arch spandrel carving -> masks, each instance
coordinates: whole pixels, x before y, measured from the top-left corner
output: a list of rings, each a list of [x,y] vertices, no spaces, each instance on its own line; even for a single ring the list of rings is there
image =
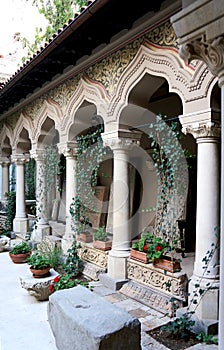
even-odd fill
[[[43,125],[47,118],[49,118],[53,120],[55,125],[55,129],[58,130],[58,131],[60,135],[61,124],[63,119],[63,115],[61,110],[57,103],[49,99],[45,100],[39,112],[34,121],[34,128],[33,135],[34,143],[37,143],[38,137],[40,136],[41,132],[42,125]]]
[[[29,116],[22,112],[13,131],[13,149],[15,149],[17,144],[19,141],[19,136],[24,128],[25,129],[26,129],[28,133],[30,139],[32,142],[33,136],[33,124],[32,120]]]
[[[97,114],[101,115],[103,119],[107,113],[109,102],[109,97],[106,91],[103,87],[102,84],[92,81],[89,77],[85,76],[86,77],[81,79],[79,84],[73,95],[71,97],[66,109],[64,119],[61,127],[62,135],[68,135],[69,130],[71,126],[74,122],[74,118],[75,114],[84,101],[86,101],[95,105],[97,109]]]
[[[198,100],[207,97],[210,85],[212,84],[215,78],[209,71],[205,65],[201,62],[197,62],[194,67],[185,64],[185,62],[179,57],[177,49],[173,48],[163,47],[147,42],[145,42],[140,48],[135,57],[122,74],[117,86],[117,93],[111,98],[108,116],[110,120],[115,120],[115,118],[119,118],[121,112],[128,103],[128,97],[130,92],[133,88],[142,78],[146,74],[165,78],[169,84],[170,92],[173,92],[179,95],[183,104],[187,103],[196,99]]]

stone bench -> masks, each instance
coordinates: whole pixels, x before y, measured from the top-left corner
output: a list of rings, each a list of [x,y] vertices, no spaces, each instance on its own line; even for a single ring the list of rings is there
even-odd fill
[[[140,331],[141,327],[138,319],[134,318],[126,311],[110,303],[95,293],[82,286],[78,286],[73,288],[56,292],[49,297],[48,310],[48,317],[51,328],[53,332],[58,350],[78,350],[82,349],[89,350],[141,350],[140,339]]]
[[[20,281],[22,288],[26,289],[29,293],[30,295],[35,297],[36,299],[40,301],[44,301],[49,299],[50,291],[50,286],[52,283],[54,279],[58,274],[55,270],[51,269],[50,271],[50,275],[48,277],[40,278],[34,278],[31,273],[31,272],[26,274],[26,275],[20,277]]]

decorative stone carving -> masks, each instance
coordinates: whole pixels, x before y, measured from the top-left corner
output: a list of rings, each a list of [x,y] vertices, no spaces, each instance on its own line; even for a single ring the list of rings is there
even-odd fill
[[[219,77],[219,78],[224,76],[224,37],[220,36],[211,42],[206,41],[205,36],[185,44],[180,48],[180,55],[185,61],[189,62],[195,59],[203,60],[208,66],[210,70],[214,75]]]
[[[59,154],[63,154],[66,157],[76,157],[78,154],[78,143],[75,141],[68,141],[70,142],[61,143],[57,145],[59,153]]]
[[[1,236],[0,239],[0,252],[2,252],[9,248],[10,248],[11,243],[11,239],[9,237],[5,236]]]
[[[79,252],[80,258],[84,260],[92,263],[103,268],[107,268],[107,258],[108,252],[100,251],[89,246],[82,244],[80,249]]]
[[[23,165],[27,162],[29,161],[29,154],[13,154],[11,157],[11,161],[14,162],[19,165]]]
[[[192,134],[195,139],[210,137],[220,139],[221,135],[221,125],[217,123],[210,121],[211,122],[201,123],[192,123],[188,125],[186,125],[182,128],[182,132],[185,134]]]
[[[162,293],[168,294],[170,297],[174,297],[184,302],[187,300],[187,293],[186,289],[187,281],[187,274],[179,272],[177,273],[172,273],[168,272],[165,274],[161,269],[161,272],[154,268],[152,264],[148,264],[146,265],[136,261],[128,260],[127,265],[127,274],[128,278],[137,282],[144,284],[153,289]]]
[[[171,296],[159,291],[149,287],[150,286],[145,286],[132,280],[125,284],[123,286],[119,291],[121,293],[137,301],[141,300],[141,302],[149,307],[154,309],[171,317],[175,316],[175,311],[176,309],[184,306],[184,301],[176,299],[171,301]]]
[[[84,263],[84,267],[82,273],[84,275],[96,281],[99,280],[99,275],[103,273],[106,273],[107,268],[104,268],[97,266],[96,265],[86,261]]]
[[[22,288],[26,289],[29,293],[30,295],[35,297],[35,298],[40,301],[49,300],[50,290],[49,288],[52,283],[54,279],[58,274],[55,270],[51,269],[50,272],[50,276],[48,277],[36,279],[37,278],[33,278],[31,274],[20,277],[20,281]]]

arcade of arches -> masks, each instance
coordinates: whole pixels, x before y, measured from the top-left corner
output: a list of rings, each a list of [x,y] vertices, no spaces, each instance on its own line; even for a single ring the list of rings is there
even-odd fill
[[[161,114],[177,122],[183,133],[180,149],[187,148],[191,154],[190,167],[186,166],[181,169],[182,175],[188,178],[188,191],[178,202],[179,209],[177,219],[186,222],[185,241],[186,252],[196,251],[192,281],[200,279],[204,289],[208,282],[214,287],[206,294],[205,301],[201,303],[197,310],[199,317],[218,320],[218,268],[216,264],[218,256],[214,255],[209,275],[204,278],[202,258],[217,240],[215,228],[219,226],[220,130],[220,93],[217,87],[217,78],[212,75],[204,63],[194,60],[191,64],[187,64],[179,57],[177,39],[169,21],[160,25],[159,31],[164,33],[163,40],[157,36],[158,28],[152,29],[146,33],[139,35],[126,45],[84,69],[36,98],[23,107],[0,121],[1,126],[0,145],[2,173],[2,202],[6,201],[4,195],[9,190],[9,167],[13,162],[16,167],[16,213],[13,225],[15,232],[27,233],[29,221],[26,213],[24,164],[31,158],[35,159],[36,167],[36,196],[41,203],[42,209],[38,214],[37,226],[33,233],[33,240],[40,241],[53,230],[56,222],[64,223],[62,246],[65,252],[71,244],[73,237],[70,209],[71,203],[76,194],[76,180],[75,173],[77,158],[77,136],[86,134],[93,126],[94,117],[99,115],[103,125],[102,139],[105,146],[109,147],[111,156],[101,164],[98,185],[107,189],[109,206],[113,204],[113,210],[105,218],[104,224],[111,233],[113,242],[112,249],[106,256],[89,248],[90,259],[87,255],[85,260],[95,262],[100,271],[104,270],[111,279],[121,281],[131,277],[129,261],[131,240],[137,237],[148,227],[153,228],[155,213],[143,209],[155,207],[157,199],[157,177],[154,163],[152,159],[147,126],[153,122],[155,115]],[[43,191],[44,180],[40,175],[41,164],[43,164],[43,150],[46,145],[56,145],[60,156],[65,162],[62,191],[54,190],[46,196]],[[183,287],[177,277],[175,281],[177,290]],[[193,293],[191,283],[189,292]],[[161,293],[163,287],[158,285]],[[140,265],[134,265],[138,270]]]

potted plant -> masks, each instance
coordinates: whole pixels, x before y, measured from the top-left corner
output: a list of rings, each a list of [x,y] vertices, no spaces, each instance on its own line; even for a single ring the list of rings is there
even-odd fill
[[[153,235],[151,233],[147,232],[145,233],[143,233],[141,237],[137,242],[133,242],[132,245],[131,249],[131,253],[130,257],[135,260],[139,261],[143,263],[147,263],[149,262],[149,258],[147,254],[148,249],[148,245],[151,243]]]
[[[78,225],[78,230],[79,234],[77,238],[79,240],[82,242],[88,243],[93,242],[93,236],[90,232],[89,229],[91,226],[91,224],[88,217],[84,216],[80,218],[80,221]]]
[[[31,249],[27,242],[23,241],[23,242],[17,244],[13,247],[9,253],[9,255],[11,259],[14,263],[24,263],[26,262],[28,257],[29,257],[31,253]]]
[[[27,258],[27,262],[29,266],[30,264],[30,270],[32,273],[34,278],[41,278],[49,276],[49,272],[51,268],[49,260],[46,256],[39,254],[41,253],[36,252],[31,255],[31,256]]]
[[[112,245],[112,241],[107,237],[107,233],[104,226],[100,227],[99,227],[94,234],[94,238],[93,245],[94,248],[100,249],[104,251],[110,250]]]

